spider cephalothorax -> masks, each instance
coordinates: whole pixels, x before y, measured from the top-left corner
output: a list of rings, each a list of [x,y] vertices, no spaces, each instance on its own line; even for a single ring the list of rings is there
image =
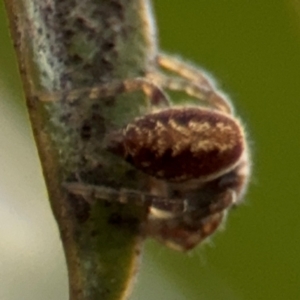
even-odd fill
[[[157,60],[159,65],[179,76],[164,75],[159,72],[151,72],[145,78],[129,79],[115,84],[109,89],[102,87],[96,89],[90,94],[95,97],[117,93],[142,89],[149,98],[151,110],[146,114],[129,122],[125,127],[108,134],[106,141],[106,149],[122,158],[140,171],[148,175],[150,183],[147,191],[134,191],[123,189],[122,201],[128,197],[128,201],[145,201],[149,208],[149,217],[144,227],[147,234],[153,237],[176,250],[185,251],[193,248],[205,238],[213,233],[220,225],[230,207],[241,199],[247,186],[250,171],[247,145],[243,127],[233,114],[232,106],[225,96],[218,92],[205,74],[197,69],[178,60],[161,54]],[[173,105],[165,94],[164,90],[180,91],[191,97],[199,100],[199,105]],[[72,186],[71,191],[85,193],[92,190],[102,198],[107,200],[116,192],[104,187],[82,186]]]

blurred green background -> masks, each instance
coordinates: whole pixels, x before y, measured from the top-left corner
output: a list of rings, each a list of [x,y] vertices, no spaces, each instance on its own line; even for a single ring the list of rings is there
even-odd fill
[[[155,0],[154,4],[161,48],[171,53],[175,53],[198,64],[215,76],[221,88],[229,94],[235,104],[237,113],[245,122],[249,135],[253,159],[253,175],[249,191],[243,205],[230,214],[225,231],[218,234],[208,243],[187,255],[175,252],[165,248],[153,241],[147,241],[140,274],[132,298],[136,300],[165,300],[244,299],[300,299],[300,146],[300,1],[294,0],[276,1],[272,0],[254,1],[228,0],[211,1],[205,0]],[[67,299],[67,283],[65,267],[56,227],[50,212],[40,168],[20,90],[20,84],[1,0],[0,10],[0,201],[0,299],[7,300],[31,299],[62,300]]]

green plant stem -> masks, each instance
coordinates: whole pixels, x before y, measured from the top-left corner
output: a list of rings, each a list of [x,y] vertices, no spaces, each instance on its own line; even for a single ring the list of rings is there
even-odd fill
[[[141,232],[141,225],[146,216],[145,208],[132,207],[119,204],[109,204],[99,201],[88,201],[84,198],[67,193],[62,186],[64,182],[78,180],[92,184],[103,185],[113,188],[126,187],[137,189],[146,184],[143,177],[123,162],[105,151],[103,141],[107,133],[113,128],[121,126],[137,115],[144,106],[139,93],[103,99],[92,100],[84,96],[69,103],[65,101],[63,95],[51,103],[45,104],[41,95],[76,89],[114,80],[141,76],[152,66],[156,52],[156,46],[148,0],[5,0],[13,42],[15,47],[34,135],[39,153],[52,208],[59,228],[68,266],[70,290],[70,300],[125,299],[129,293],[140,256],[143,238]]]

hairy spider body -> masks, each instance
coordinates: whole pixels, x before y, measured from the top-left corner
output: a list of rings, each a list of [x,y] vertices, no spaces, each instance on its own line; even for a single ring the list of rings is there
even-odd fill
[[[160,72],[151,72],[143,78],[130,79],[103,86],[94,87],[90,93],[90,98],[105,97],[142,89],[149,98],[151,110],[146,114],[130,122],[123,128],[108,133],[106,141],[106,149],[125,160],[135,168],[149,176],[149,185],[145,191],[132,191],[125,188],[118,191],[104,187],[90,186],[78,183],[65,185],[69,191],[86,197],[91,196],[108,201],[117,201],[147,205],[149,209],[148,219],[143,226],[145,233],[172,248],[181,251],[186,251],[192,249],[215,231],[221,224],[231,206],[241,200],[246,190],[250,172],[250,168],[247,145],[244,130],[239,120],[235,118],[231,104],[226,97],[219,93],[206,75],[201,71],[177,59],[161,54],[157,59],[159,65],[178,76],[164,75]],[[180,91],[191,97],[199,100],[199,105],[176,106],[171,104],[164,90]]]
[[[154,183],[152,193],[169,200],[154,201],[150,207],[149,221],[147,225],[146,232],[169,247],[182,251],[190,250],[215,231],[222,222],[226,214],[226,210],[240,199],[244,191],[249,172],[247,160],[248,160],[245,139],[242,127],[237,120],[223,113],[197,107],[172,107],[138,118],[121,130],[111,134],[108,146],[108,150],[120,156],[135,167],[160,181],[160,184]],[[161,188],[156,190],[158,184]]]

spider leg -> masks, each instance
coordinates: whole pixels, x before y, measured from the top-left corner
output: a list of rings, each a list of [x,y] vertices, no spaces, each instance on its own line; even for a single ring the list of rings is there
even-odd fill
[[[218,196],[216,201],[204,208],[189,207],[189,201],[180,199],[171,199],[166,197],[158,196],[127,189],[117,190],[101,186],[88,185],[76,182],[64,183],[64,187],[71,193],[82,196],[89,202],[99,199],[105,201],[144,206],[149,207],[149,216],[147,221],[144,225],[144,230],[146,234],[154,238],[167,246],[179,251],[186,251],[193,248],[216,230],[222,222],[227,208],[235,203],[235,193],[231,190],[226,191]]]
[[[215,200],[206,207],[196,207],[194,203],[191,207],[188,199],[180,199],[164,197],[141,192],[141,191],[126,189],[117,190],[109,187],[92,185],[76,182],[67,182],[63,184],[65,189],[74,194],[83,196],[88,199],[97,199],[105,201],[122,203],[124,204],[145,205],[153,207],[155,211],[162,211],[167,212],[172,215],[173,218],[177,217],[184,218],[192,216],[192,218],[202,219],[213,214],[222,212],[222,211],[236,203],[236,193],[230,189],[218,195],[217,200]],[[159,212],[156,214],[159,215]]]
[[[155,216],[150,216],[148,221],[146,230],[147,234],[169,247],[179,251],[187,251],[192,249],[209,236],[211,236],[218,228],[222,223],[227,211],[226,209],[233,205],[236,199],[235,193],[229,189],[228,191],[219,195],[217,201],[205,208],[198,210],[194,208],[190,211],[188,207],[181,215],[174,216],[174,218],[164,219],[160,219]]]
[[[190,216],[193,218],[202,219],[212,214],[218,213],[232,205],[235,201],[235,193],[231,191],[227,191],[219,196],[217,201],[212,203],[206,208],[201,208],[193,206],[190,207],[188,199],[180,199],[164,197],[141,192],[141,191],[126,189],[117,190],[109,187],[92,185],[76,182],[65,182],[63,185],[70,193],[83,196],[90,202],[90,199],[97,200],[97,199],[110,202],[116,202],[125,204],[144,205],[151,207],[150,211],[156,218],[181,218],[185,219]]]
[[[227,100],[225,96],[216,91],[216,87],[214,85],[210,80],[206,74],[193,66],[182,61],[177,58],[163,54],[159,54],[157,58],[157,62],[162,68],[174,73],[180,77],[163,76],[163,75],[154,73],[152,76],[150,73],[150,78],[159,85],[168,89],[178,91],[183,91],[192,96],[199,99],[207,102],[213,107],[226,113],[232,114],[233,108],[229,100]]]
[[[204,240],[215,232],[222,223],[224,218],[225,213],[221,212],[212,215],[206,218],[197,224],[192,225],[187,223],[182,219],[177,218],[165,220],[152,218],[149,219],[146,225],[145,231],[148,235],[157,240],[168,247],[178,251],[182,251],[182,252],[190,250],[194,248]]]
[[[118,190],[111,188],[103,186],[90,185],[78,182],[67,182],[62,185],[70,193],[84,197],[86,201],[91,203],[97,200],[127,204],[152,207],[158,211],[160,211],[161,215],[165,218],[181,215],[185,209],[185,205],[181,199],[170,199],[166,197],[160,196],[144,193],[140,191],[127,189],[122,189]]]
[[[187,79],[187,80],[208,88],[212,90],[215,89],[213,83],[209,80],[208,76],[201,71],[195,67],[191,65],[186,63],[174,56],[168,55],[161,53],[157,56],[157,61],[160,66],[165,69],[174,73],[183,78]]]
[[[91,87],[87,87],[75,89],[65,90],[67,91],[49,93],[45,92],[41,92],[37,93],[39,99],[44,102],[53,102],[58,101],[73,102],[81,98],[97,99],[111,97],[126,93],[129,93],[137,91],[142,91],[149,99],[151,106],[157,106],[168,107],[170,103],[168,97],[161,88],[154,83],[144,78],[131,78],[133,79],[118,80],[103,84],[97,85]]]

